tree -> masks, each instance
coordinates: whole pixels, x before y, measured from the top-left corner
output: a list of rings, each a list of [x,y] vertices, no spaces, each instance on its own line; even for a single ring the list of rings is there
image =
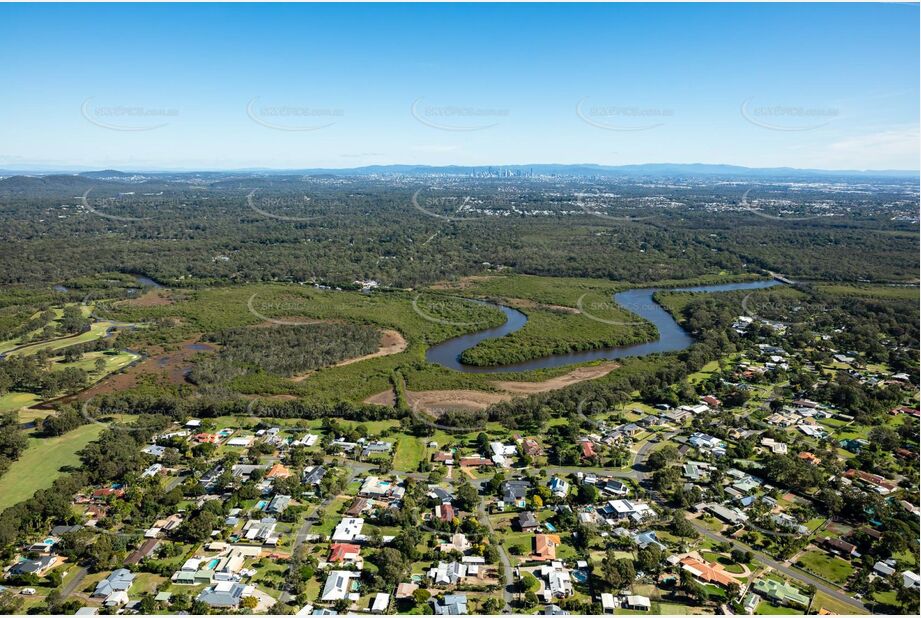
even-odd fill
[[[681,538],[696,538],[698,535],[695,529],[686,518],[684,512],[679,510],[674,512],[672,519],[672,533]]]
[[[535,591],[539,587],[540,583],[534,575],[529,572],[524,572],[521,577],[519,583],[521,592]]]
[[[457,505],[461,510],[468,511],[472,511],[476,509],[479,501],[479,497],[476,489],[468,482],[464,481],[458,488],[456,499]]]
[[[24,602],[22,597],[8,590],[0,591],[0,615],[6,615],[19,614]]]
[[[666,444],[649,455],[647,459],[647,465],[654,470],[658,470],[663,468],[680,459],[680,453],[674,445]]]
[[[817,493],[815,500],[816,505],[828,515],[833,517],[840,513],[843,507],[844,503],[840,493],[834,489],[830,488],[823,488]]]
[[[581,484],[579,487],[576,498],[577,502],[581,504],[594,504],[598,499],[600,493],[597,487],[591,484]]]
[[[901,442],[899,435],[895,431],[888,427],[874,427],[869,433],[868,437],[870,442],[878,447],[882,451],[889,452],[893,451],[900,446]]]
[[[247,609],[252,610],[258,606],[259,602],[258,598],[254,596],[247,596],[242,599],[242,606]]]
[[[752,561],[752,555],[750,551],[743,550],[740,548],[732,548],[730,556],[734,563],[740,564],[744,564],[748,563]]]
[[[618,559],[613,548],[609,548],[602,562],[602,570],[601,568],[602,579],[610,588],[617,589],[631,582],[635,579],[635,568],[632,560],[624,558]]]
[[[651,543],[644,548],[639,549],[637,552],[636,566],[645,573],[652,573],[657,572],[663,558],[662,550],[656,545]]]
[[[378,576],[391,587],[396,586],[402,580],[407,568],[406,560],[402,554],[397,549],[387,547],[381,549],[371,557],[371,561],[378,569]]]
[[[497,615],[501,614],[504,607],[504,602],[497,598],[493,597],[489,597],[484,600],[480,607],[480,612],[485,615]]]
[[[419,588],[412,592],[413,601],[418,605],[424,605],[428,602],[431,597],[431,593],[427,589]]]

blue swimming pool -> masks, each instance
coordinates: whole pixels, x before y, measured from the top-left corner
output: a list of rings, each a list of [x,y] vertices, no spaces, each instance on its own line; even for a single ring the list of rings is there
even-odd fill
[[[219,564],[220,560],[217,558],[213,558],[208,562],[206,566],[206,570],[212,570]]]
[[[556,532],[557,530],[554,525],[548,522],[547,521],[544,525],[549,532]]]
[[[255,508],[261,510],[265,508],[268,504],[268,501],[264,500],[260,500],[255,506]]]

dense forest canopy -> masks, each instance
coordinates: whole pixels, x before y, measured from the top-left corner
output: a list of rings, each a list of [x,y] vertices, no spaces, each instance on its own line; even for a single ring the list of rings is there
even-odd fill
[[[918,272],[917,182],[891,178],[805,182],[732,177],[611,179],[549,177],[489,179],[462,176],[310,177],[242,175],[238,177],[151,179],[136,184],[78,176],[46,178],[38,185],[22,176],[0,180],[0,216],[4,218],[0,249],[0,281],[6,285],[55,284],[102,272],[142,273],[170,286],[200,286],[215,283],[266,281],[321,281],[341,285],[371,278],[392,287],[413,287],[497,268],[542,275],[594,277],[635,282],[688,278],[714,272],[765,269],[804,279],[914,281]]]

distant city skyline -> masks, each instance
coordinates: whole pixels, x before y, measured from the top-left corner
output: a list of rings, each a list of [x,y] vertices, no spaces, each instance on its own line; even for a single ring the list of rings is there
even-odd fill
[[[697,163],[838,170],[919,170],[919,61],[918,4],[738,4],[272,5],[243,4],[129,5],[0,5],[2,78],[7,87],[0,103],[0,169],[62,169],[195,170],[348,168],[372,165],[497,166],[536,163],[622,165],[652,163]]]

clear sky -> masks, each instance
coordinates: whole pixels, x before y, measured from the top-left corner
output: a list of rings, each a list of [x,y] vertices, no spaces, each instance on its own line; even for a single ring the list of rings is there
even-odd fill
[[[178,5],[0,5],[0,167],[39,165],[134,169],[214,169],[248,167],[349,167],[372,164],[450,164],[699,162],[840,169],[919,169],[919,24],[918,5],[868,4],[453,5]]]

